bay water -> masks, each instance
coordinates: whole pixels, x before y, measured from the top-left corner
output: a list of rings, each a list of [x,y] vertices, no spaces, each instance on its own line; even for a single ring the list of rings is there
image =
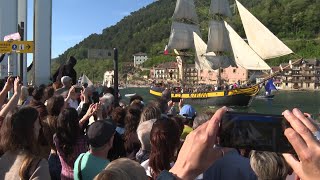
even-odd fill
[[[319,116],[320,110],[320,92],[316,91],[277,91],[272,93],[276,96],[272,99],[264,99],[256,97],[253,101],[250,106],[246,107],[231,107],[236,111],[257,113],[272,114],[280,114],[287,109],[291,110],[294,108],[298,108],[302,111],[312,114],[313,118],[320,120]],[[147,103],[151,100],[156,99],[154,96],[149,93],[149,88],[128,88],[124,89],[121,89],[120,92],[123,101],[128,102],[129,98],[124,96],[127,94],[131,94],[135,93],[143,97],[145,103]],[[220,107],[194,105],[198,113],[200,113],[205,110],[210,109],[216,109]]]

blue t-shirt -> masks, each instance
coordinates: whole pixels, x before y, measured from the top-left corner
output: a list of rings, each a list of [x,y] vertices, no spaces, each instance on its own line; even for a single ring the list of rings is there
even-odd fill
[[[78,174],[79,170],[79,164],[78,166],[81,157],[82,157],[81,164],[81,169],[82,179],[85,180],[91,180],[105,168],[110,162],[109,160],[100,158],[101,157],[97,157],[88,152],[87,152],[79,155],[74,164],[74,178],[75,180],[79,180]]]

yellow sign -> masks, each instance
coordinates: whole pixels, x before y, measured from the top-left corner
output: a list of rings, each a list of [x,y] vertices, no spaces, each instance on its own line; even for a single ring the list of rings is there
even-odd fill
[[[7,53],[11,52],[12,48],[11,50],[11,42],[0,42],[0,53]]]
[[[34,42],[32,41],[13,41],[9,42],[8,41],[4,42],[0,42],[0,53],[9,53],[13,52],[18,53],[33,53],[34,51]]]

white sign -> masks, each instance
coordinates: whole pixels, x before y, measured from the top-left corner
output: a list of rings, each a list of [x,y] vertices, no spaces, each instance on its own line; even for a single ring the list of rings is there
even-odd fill
[[[13,40],[20,40],[21,38],[20,34],[18,33],[13,33],[15,34],[11,34],[4,37],[4,41]]]

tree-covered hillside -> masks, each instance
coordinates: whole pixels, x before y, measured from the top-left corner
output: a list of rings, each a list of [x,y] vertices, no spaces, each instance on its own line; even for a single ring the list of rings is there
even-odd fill
[[[132,61],[132,54],[139,52],[146,52],[149,57],[156,59],[160,61],[165,61],[167,57],[160,55],[167,43],[170,32],[171,20],[176,1],[172,0],[159,0],[127,16],[115,25],[107,28],[103,30],[102,34],[93,34],[86,38],[81,42],[60,55],[57,62],[62,62],[72,55],[81,60],[87,58],[87,49],[95,48],[98,49],[110,49],[114,47],[118,47],[120,54],[120,61]],[[320,56],[320,45],[317,39],[319,35],[320,27],[320,0],[238,0],[247,8],[264,24],[275,34],[280,38],[294,51],[301,56],[308,58]],[[195,0],[200,21],[200,25],[202,33],[202,37],[206,39],[208,30],[207,25],[210,18],[209,13],[210,0]],[[239,15],[233,5],[234,1],[230,0],[231,7],[234,13],[234,17],[227,19],[230,23],[240,35],[244,37],[244,31],[242,27]],[[90,63],[94,66],[90,67],[96,74],[102,74],[94,69],[104,69],[111,68],[111,64],[108,62],[105,68],[98,67],[100,63]],[[77,64],[79,70],[88,69],[86,60]],[[287,59],[281,58],[268,62],[272,65],[276,65],[283,61],[287,61]]]

